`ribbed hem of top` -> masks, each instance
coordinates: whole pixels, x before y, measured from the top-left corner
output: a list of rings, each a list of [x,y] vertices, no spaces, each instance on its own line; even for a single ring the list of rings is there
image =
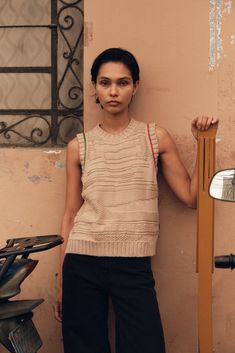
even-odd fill
[[[153,256],[156,251],[156,245],[157,237],[152,237],[154,238],[145,242],[143,241],[123,241],[117,242],[113,241],[107,242],[108,241],[102,242],[96,242],[78,239],[69,239],[67,244],[66,253],[71,253],[87,255],[96,256],[121,257],[136,257]]]

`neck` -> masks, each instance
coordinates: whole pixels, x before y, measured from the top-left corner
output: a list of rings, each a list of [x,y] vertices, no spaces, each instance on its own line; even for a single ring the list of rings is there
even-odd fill
[[[104,113],[103,119],[102,119],[100,123],[100,127],[107,132],[116,133],[120,132],[121,131],[127,127],[131,119],[128,111],[124,113],[119,115],[113,115]]]

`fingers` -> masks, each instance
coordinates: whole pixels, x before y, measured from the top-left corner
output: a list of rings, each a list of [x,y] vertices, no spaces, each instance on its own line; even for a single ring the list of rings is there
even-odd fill
[[[60,287],[59,290],[58,296],[54,306],[53,305],[54,312],[54,316],[57,321],[61,322],[62,320],[62,287]]]
[[[219,119],[215,117],[213,117],[212,120],[211,124],[212,123],[214,125],[219,124]]]
[[[203,131],[208,130],[210,126],[218,123],[218,119],[214,117],[200,116],[195,118],[192,121],[192,129],[198,130],[199,131]]]
[[[57,321],[61,322],[62,320],[62,307],[61,302],[57,302],[55,306],[54,307],[54,316]]]

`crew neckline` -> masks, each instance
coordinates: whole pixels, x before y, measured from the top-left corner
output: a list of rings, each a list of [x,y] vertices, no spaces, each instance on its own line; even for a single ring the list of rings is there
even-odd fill
[[[128,124],[124,129],[117,133],[113,133],[103,130],[99,122],[96,126],[96,132],[102,137],[115,139],[124,137],[129,135],[132,130],[133,132],[134,127],[135,127],[137,122],[132,118],[130,118],[130,120]]]

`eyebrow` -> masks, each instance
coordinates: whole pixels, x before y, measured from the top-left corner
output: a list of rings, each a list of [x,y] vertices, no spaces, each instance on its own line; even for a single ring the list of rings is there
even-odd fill
[[[116,80],[131,80],[131,78],[129,77],[124,77],[126,76],[122,77],[121,77]],[[110,78],[103,76],[97,77],[100,79],[105,79],[110,80]]]

